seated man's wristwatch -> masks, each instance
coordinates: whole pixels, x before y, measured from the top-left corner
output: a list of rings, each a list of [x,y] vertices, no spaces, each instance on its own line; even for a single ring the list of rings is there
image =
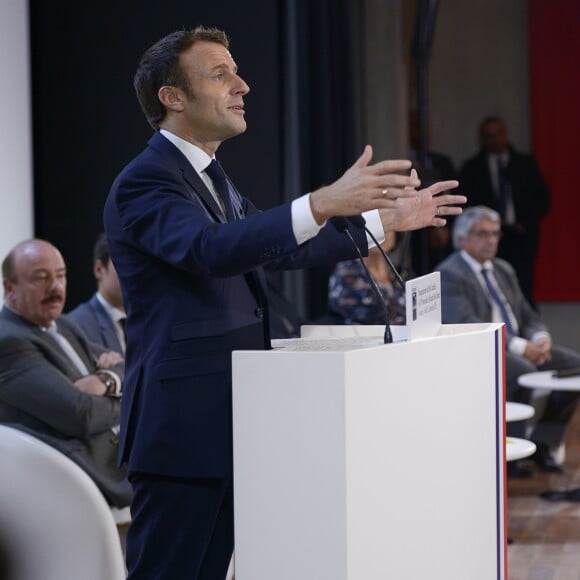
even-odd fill
[[[97,377],[101,380],[105,386],[106,390],[104,395],[111,397],[120,397],[121,393],[120,382],[116,376],[112,372],[105,370],[100,370],[95,373]]]

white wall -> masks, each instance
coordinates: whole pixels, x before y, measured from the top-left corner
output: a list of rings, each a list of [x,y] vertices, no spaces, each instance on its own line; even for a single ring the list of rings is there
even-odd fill
[[[490,114],[499,115],[505,119],[514,145],[525,152],[530,150],[528,60],[528,21],[527,0],[440,0],[430,67],[430,90],[431,144],[433,149],[450,154],[457,166],[477,150],[477,125],[483,117]]]
[[[403,17],[403,0],[363,0],[364,51],[363,90],[363,112],[365,141],[374,147],[374,161],[387,158],[405,158],[407,151],[407,86],[405,64]]]
[[[19,241],[32,236],[33,230],[33,200],[31,114],[29,48],[28,6],[27,0],[0,0],[0,125],[2,129],[0,133],[0,260],[4,258],[8,250]]]

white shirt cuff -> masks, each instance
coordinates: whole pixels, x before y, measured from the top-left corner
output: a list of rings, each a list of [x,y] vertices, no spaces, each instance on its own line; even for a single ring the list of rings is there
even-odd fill
[[[543,338],[547,338],[551,340],[551,336],[548,332],[544,331],[537,331],[537,332],[533,334],[531,339],[533,343]]]
[[[300,245],[316,236],[326,223],[319,225],[315,221],[310,205],[310,193],[300,197],[292,202],[291,207],[291,212],[292,230],[298,245]]]
[[[372,233],[377,240],[380,245],[385,240],[384,231],[378,210],[372,210],[363,213],[362,216],[366,222],[366,226]],[[370,249],[376,245],[367,232],[367,236],[368,248]]]
[[[509,342],[508,346],[508,350],[514,354],[518,355],[523,356],[528,341],[521,337],[513,336]]]

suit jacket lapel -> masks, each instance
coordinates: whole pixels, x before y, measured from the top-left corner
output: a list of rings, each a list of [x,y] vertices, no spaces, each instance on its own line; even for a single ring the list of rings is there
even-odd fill
[[[157,132],[151,138],[148,143],[152,147],[171,157],[176,163],[185,181],[191,188],[191,194],[197,200],[199,200],[214,220],[223,223],[226,219],[212,194],[208,189],[200,177],[185,156],[167,139]]]
[[[59,333],[63,335],[68,341],[82,360],[90,373],[96,371],[96,362],[90,352],[89,347],[85,340],[75,334],[64,322],[62,318],[59,318],[56,322]],[[76,369],[76,366],[71,362],[72,368]],[[66,360],[69,361],[69,357],[65,355]],[[46,337],[50,340],[53,340],[49,337]]]
[[[457,258],[459,266],[463,272],[465,277],[469,279],[475,291],[475,295],[474,295],[476,302],[473,306],[478,316],[483,320],[491,320],[492,311],[491,310],[491,305],[480,283],[472,269],[466,261],[462,258],[460,254],[457,254]]]
[[[195,196],[200,199],[200,200],[216,221],[223,223],[228,221],[217,204],[214,197],[203,182],[195,170],[187,162],[190,168],[184,167],[181,169],[184,179],[192,189]]]
[[[89,303],[94,313],[102,335],[104,339],[104,344],[114,345],[114,350],[122,354],[122,350],[114,325],[115,324],[95,295],[94,294]]]

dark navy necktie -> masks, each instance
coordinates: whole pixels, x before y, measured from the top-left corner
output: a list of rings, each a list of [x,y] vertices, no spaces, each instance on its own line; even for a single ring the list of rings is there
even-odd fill
[[[214,159],[205,170],[205,172],[211,179],[215,189],[223,203],[226,217],[228,221],[234,221],[236,218],[234,213],[228,180],[226,174],[218,161]]]
[[[490,273],[486,268],[482,268],[481,272],[487,287],[490,296],[498,308],[502,318],[506,326],[507,335],[512,337],[515,333],[509,314],[504,301],[489,278]]]

